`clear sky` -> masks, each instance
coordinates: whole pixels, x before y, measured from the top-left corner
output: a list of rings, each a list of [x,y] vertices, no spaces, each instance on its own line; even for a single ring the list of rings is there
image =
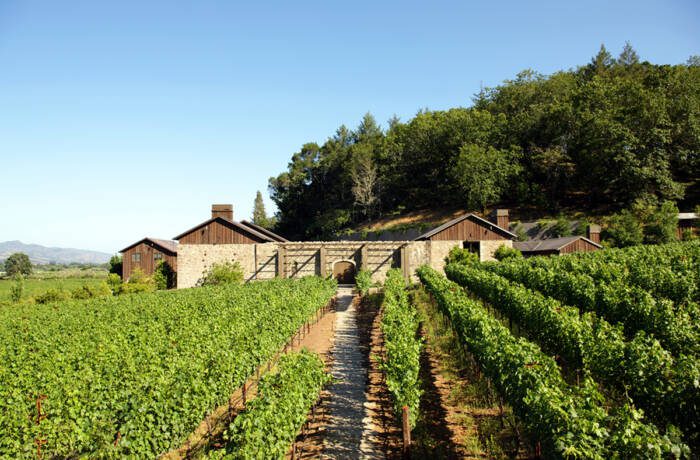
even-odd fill
[[[256,189],[267,197],[267,179],[285,169],[288,159],[306,141],[323,142],[341,123],[354,128],[367,110],[383,123],[394,114],[407,121],[419,108],[442,109],[468,105],[480,86],[493,86],[528,67],[547,74],[588,62],[603,42],[615,56],[628,39],[643,59],[656,63],[681,63],[700,51],[700,4],[697,0],[625,1],[354,1],[215,2],[207,1],[64,1],[0,0],[0,241],[18,239],[24,242],[113,252],[144,236],[169,238],[209,217],[211,203],[233,203],[237,219],[250,217]]]

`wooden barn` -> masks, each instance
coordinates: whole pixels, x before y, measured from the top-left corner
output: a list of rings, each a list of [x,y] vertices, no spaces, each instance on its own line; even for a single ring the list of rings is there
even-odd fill
[[[288,240],[272,232],[247,221],[239,222],[233,220],[233,205],[216,205],[212,206],[212,217],[192,228],[174,237],[180,244],[251,244],[271,242],[283,242]]]
[[[169,240],[159,239],[146,237],[119,251],[122,255],[122,277],[125,281],[129,279],[134,269],[139,268],[147,275],[153,275],[156,267],[160,261],[164,261],[169,264],[175,273],[177,270],[177,242]]]
[[[471,213],[455,218],[417,237],[415,241],[424,241],[452,243],[452,246],[458,245],[478,255],[481,261],[492,260],[495,252],[501,245],[511,246],[516,235],[507,230],[508,220],[508,210],[498,210],[493,217],[493,222]],[[501,222],[506,228],[499,226],[497,222]]]
[[[603,246],[583,236],[571,236],[564,237],[516,242],[512,243],[514,248],[520,250],[525,257],[540,255],[557,255],[568,254],[576,252],[587,252],[599,250]]]

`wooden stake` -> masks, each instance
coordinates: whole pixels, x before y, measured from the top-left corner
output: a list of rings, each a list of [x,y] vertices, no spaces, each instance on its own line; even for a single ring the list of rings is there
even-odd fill
[[[402,411],[402,420],[403,442],[403,454],[404,458],[410,458],[410,453],[411,437],[409,417],[409,410],[408,406],[403,406]]]

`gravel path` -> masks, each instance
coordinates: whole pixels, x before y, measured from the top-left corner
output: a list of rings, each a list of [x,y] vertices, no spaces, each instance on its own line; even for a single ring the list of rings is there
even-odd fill
[[[335,380],[329,387],[330,397],[329,404],[330,416],[324,448],[324,458],[357,458],[370,459],[383,457],[372,449],[369,442],[363,440],[372,429],[366,417],[365,405],[367,401],[365,390],[368,372],[366,359],[360,347],[360,338],[356,320],[356,310],[353,304],[352,288],[339,286],[336,307],[335,340],[332,353],[333,358],[332,373]]]

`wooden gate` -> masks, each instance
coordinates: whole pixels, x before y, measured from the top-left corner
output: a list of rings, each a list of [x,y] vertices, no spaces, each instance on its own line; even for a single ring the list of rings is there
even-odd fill
[[[333,266],[333,277],[337,280],[338,284],[355,284],[355,277],[356,271],[355,264],[350,261],[341,260],[334,263]]]

